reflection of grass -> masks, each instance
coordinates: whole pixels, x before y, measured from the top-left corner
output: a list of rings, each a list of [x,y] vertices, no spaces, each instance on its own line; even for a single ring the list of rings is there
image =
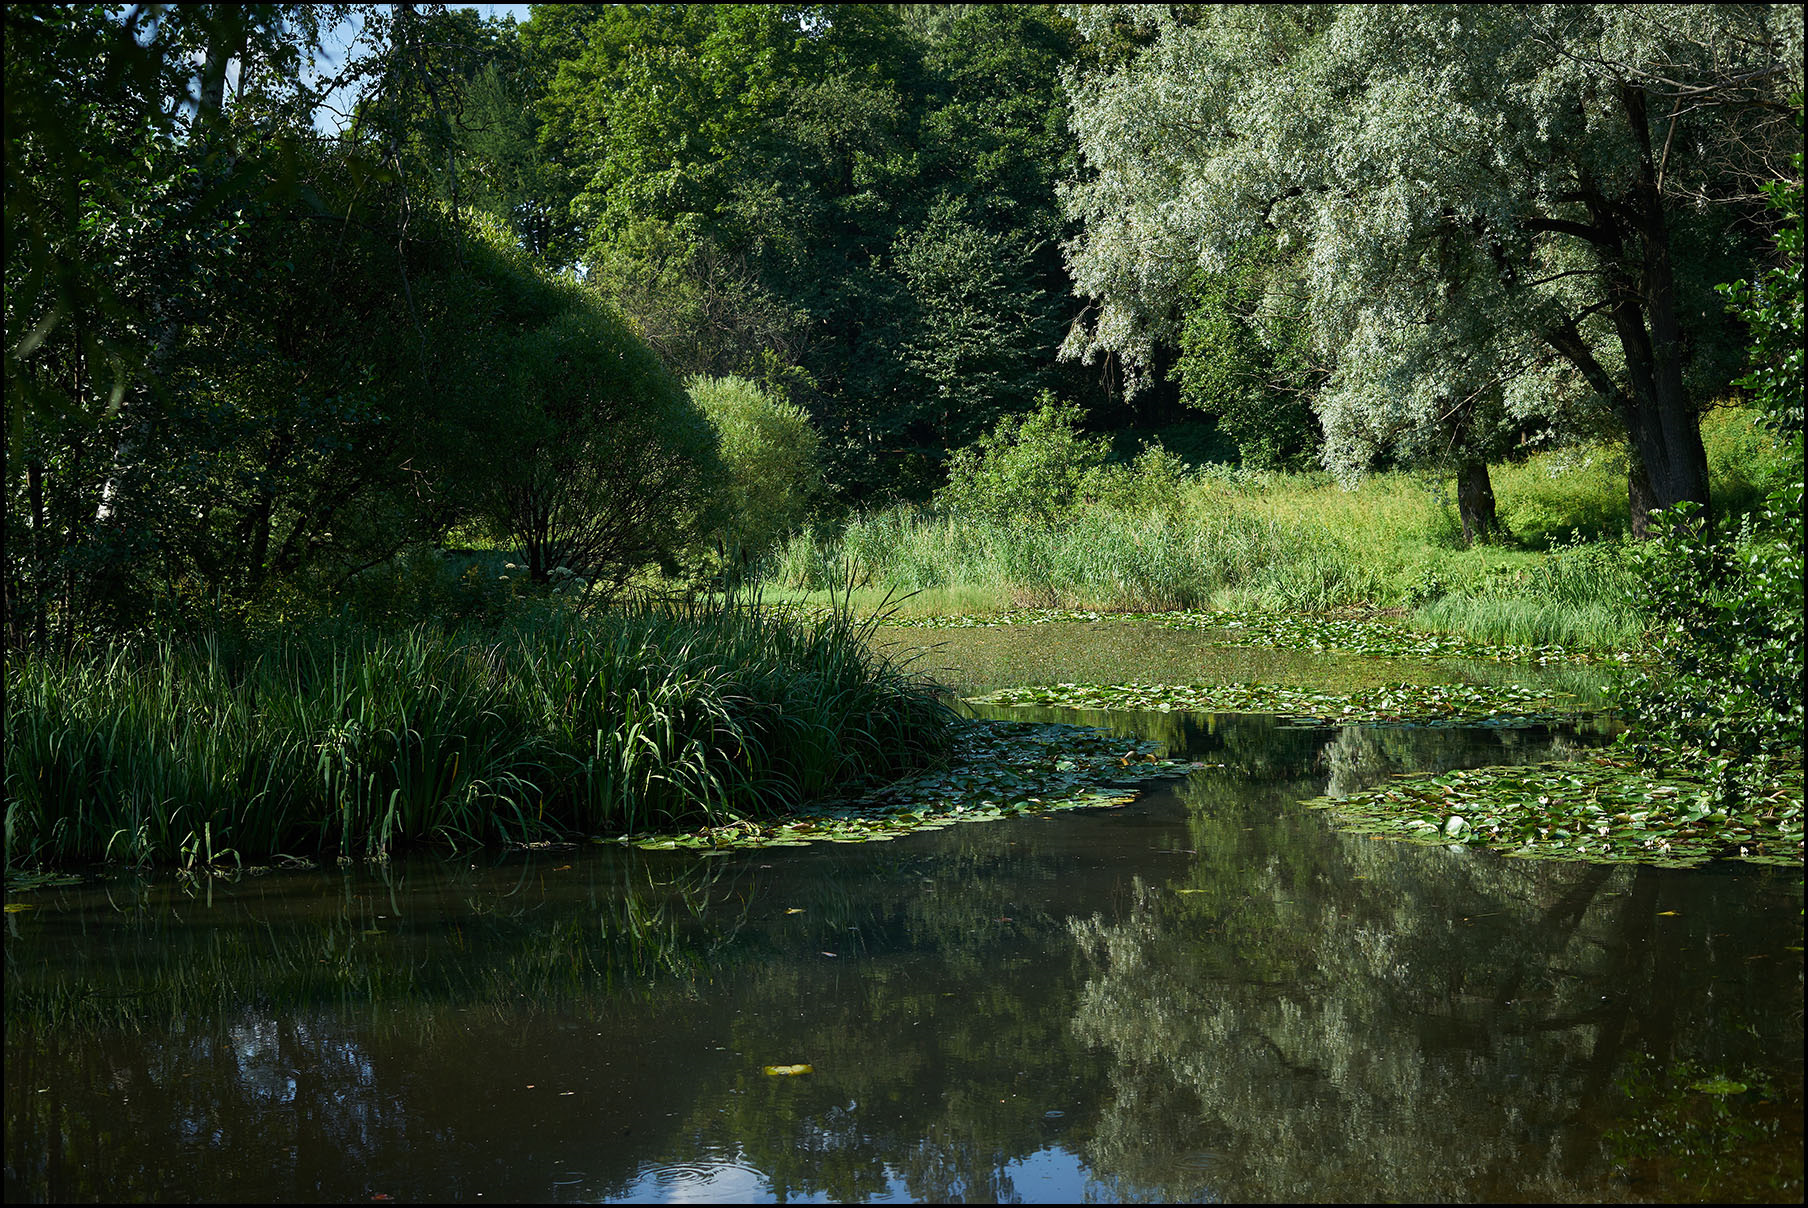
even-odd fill
[[[285,1017],[324,1008],[362,1011],[401,1034],[418,1034],[447,1002],[505,1019],[593,999],[599,993],[645,997],[658,986],[707,976],[743,921],[741,912],[714,902],[713,866],[706,862],[652,872],[632,856],[619,883],[603,885],[584,910],[547,919],[542,911],[507,911],[491,877],[469,912],[443,930],[420,930],[353,906],[321,925],[304,916],[275,930],[217,925],[193,931],[169,925],[134,941],[127,957],[109,960],[110,949],[85,949],[77,966],[9,963],[4,989],[9,1053],[18,1036],[162,1029],[229,1014],[233,1004],[251,1004]]]

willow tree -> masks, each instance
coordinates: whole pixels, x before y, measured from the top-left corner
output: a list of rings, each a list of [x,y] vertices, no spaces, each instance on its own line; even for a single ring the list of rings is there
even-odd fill
[[[1353,474],[1382,450],[1398,456],[1500,431],[1613,431],[1626,439],[1635,530],[1649,508],[1709,499],[1698,415],[1734,369],[1736,344],[1712,285],[1743,274],[1759,180],[1783,168],[1799,142],[1787,97],[1802,88],[1802,15],[1796,6],[1449,6],[1076,10],[1085,37],[1120,40],[1129,25],[1144,48],[1121,67],[1069,79],[1072,120],[1089,172],[1067,190],[1068,212],[1084,226],[1067,251],[1078,287],[1099,303],[1065,346],[1073,356],[1115,355],[1145,373],[1160,342],[1170,339],[1189,275],[1227,270],[1242,249],[1267,237],[1299,254],[1314,341],[1336,367],[1318,401],[1329,467]]]

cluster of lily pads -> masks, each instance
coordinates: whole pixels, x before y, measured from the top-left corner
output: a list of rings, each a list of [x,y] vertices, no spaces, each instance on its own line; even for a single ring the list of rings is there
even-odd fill
[[[1579,662],[1630,663],[1639,657],[1633,652],[1594,652],[1553,645],[1498,645],[1455,634],[1415,630],[1375,616],[1331,616],[1189,610],[1161,612],[1101,612],[1082,610],[1030,609],[997,613],[911,618],[893,616],[879,621],[884,626],[922,628],[968,628],[1084,621],[1136,621],[1173,629],[1223,632],[1216,645],[1315,651],[1416,659],[1460,658],[1502,662]]]
[[[864,843],[965,823],[1079,808],[1116,807],[1132,801],[1135,788],[1150,780],[1184,774],[1205,765],[1164,757],[1160,741],[1128,739],[1094,727],[971,719],[962,723],[949,766],[898,779],[860,796],[813,804],[777,820],[743,819],[682,834],[635,834],[614,840],[650,850],[687,849],[709,854],[751,848],[803,846],[815,842]]]
[[[1122,684],[1088,685],[1066,683],[1005,689],[968,699],[972,702],[1013,706],[1049,706],[1073,708],[1275,714],[1293,726],[1324,727],[1352,724],[1519,727],[1574,721],[1590,714],[1573,695],[1519,685],[1435,684],[1395,684],[1366,689],[1359,695],[1320,691],[1269,683],[1169,685]]]
[[[1522,857],[1689,867],[1720,857],[1797,868],[1804,862],[1803,787],[1801,763],[1777,767],[1729,813],[1702,775],[1692,767],[1641,763],[1622,748],[1596,752],[1577,760],[1396,777],[1380,787],[1341,799],[1319,798],[1307,804],[1329,810],[1346,829],[1423,843],[1484,846]]]
[[[985,719],[962,719],[947,766],[903,777],[856,796],[813,803],[777,819],[743,819],[682,833],[633,834],[596,842],[619,842],[650,850],[685,849],[708,855],[753,848],[804,846],[816,842],[865,843],[954,825],[1083,808],[1112,808],[1130,803],[1139,787],[1151,780],[1179,776],[1208,765],[1166,757],[1161,741],[1123,737],[1095,727],[1054,723],[1027,723]],[[78,882],[81,878],[59,874],[9,873],[8,890],[16,891]]]

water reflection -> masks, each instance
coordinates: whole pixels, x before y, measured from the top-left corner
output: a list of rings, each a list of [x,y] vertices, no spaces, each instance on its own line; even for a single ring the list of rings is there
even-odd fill
[[[6,1195],[10,1198],[702,1200],[1003,1200],[1801,1198],[1801,882],[1759,870],[1674,872],[1530,862],[1339,835],[1300,799],[1359,787],[1390,770],[1549,758],[1553,736],[1526,731],[1286,730],[1250,717],[1111,716],[1214,766],[1124,809],[953,828],[885,844],[744,852],[716,859],[614,848],[256,878],[199,889],[128,881],[39,894],[6,943]],[[1687,1087],[1715,1075],[1748,1083],[1746,1093],[1710,1098]],[[1680,1136],[1709,1154],[1691,1166],[1673,1158]],[[797,1062],[814,1073],[774,1078],[763,1068]]]

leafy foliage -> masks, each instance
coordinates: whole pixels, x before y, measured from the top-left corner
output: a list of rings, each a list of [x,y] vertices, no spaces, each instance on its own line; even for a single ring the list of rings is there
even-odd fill
[[[1730,532],[1708,533],[1694,510],[1684,505],[1660,520],[1660,540],[1642,554],[1662,668],[1628,686],[1628,699],[1645,733],[1655,740],[1750,756],[1800,753],[1803,744],[1804,624],[1804,547],[1802,455],[1803,344],[1802,191],[1800,154],[1795,156],[1796,181],[1769,190],[1782,219],[1776,238],[1779,265],[1758,281],[1728,290],[1751,329],[1751,369],[1742,380],[1773,430],[1784,436],[1793,454],[1794,475],[1771,492],[1765,506]]]
[[[1077,405],[1044,394],[1036,411],[1024,416],[1005,416],[992,431],[950,458],[948,483],[935,498],[941,508],[995,523],[1016,522],[1049,526],[1081,504],[1088,479],[1106,462],[1111,444],[1107,438],[1081,435],[1084,416]]]
[[[1305,317],[1296,297],[1270,287],[1278,267],[1247,258],[1223,274],[1201,274],[1178,340],[1182,355],[1176,367],[1183,401],[1212,415],[1219,431],[1234,441],[1241,464],[1255,468],[1305,471],[1320,464],[1324,441],[1312,405],[1324,375],[1314,370]]]
[[[501,371],[504,407],[521,425],[502,445],[491,515],[498,528],[519,543],[533,580],[546,583],[558,567],[608,591],[618,589],[649,563],[674,568],[680,553],[701,535],[686,529],[687,517],[706,528],[713,520],[706,506],[720,473],[715,432],[672,373],[601,298],[573,283],[538,279],[534,267],[493,243],[484,251],[513,292],[491,291],[492,311],[484,320],[492,336],[512,336]]]
[[[1057,364],[1053,349],[1072,303],[1057,243],[1064,231],[1054,183],[1073,163],[1059,100],[1059,72],[1076,47],[1071,24],[1046,6],[970,5],[925,24],[885,6],[843,6],[826,13],[758,5],[539,10],[521,31],[528,59],[546,82],[538,100],[541,145],[563,173],[582,184],[569,209],[586,236],[591,278],[616,297],[639,330],[681,373],[788,380],[823,437],[826,473],[843,494],[922,498],[939,479],[942,457],[1007,415],[1028,410],[1041,389],[1097,398],[1098,385]]]
[[[729,562],[759,561],[776,541],[804,523],[823,492],[819,455],[820,439],[802,408],[773,396],[754,381],[731,376],[720,378],[693,377],[688,383],[689,395],[709,421],[717,436],[722,469],[719,485],[722,520],[718,530]]]
[[[1067,250],[1078,287],[1100,305],[1068,338],[1073,356],[1122,356],[1146,382],[1180,319],[1193,273],[1224,274],[1251,243],[1268,237],[1299,262],[1315,352],[1332,370],[1317,403],[1330,468],[1354,475],[1382,456],[1409,462],[1439,450],[1466,449],[1485,459],[1522,436],[1621,433],[1635,452],[1632,497],[1662,506],[1709,497],[1696,416],[1731,373],[1731,341],[1710,287],[1750,261],[1739,207],[1703,202],[1736,197],[1801,143],[1778,119],[1779,100],[1800,85],[1800,28],[1779,8],[1668,8],[1660,15],[1606,5],[1543,9],[1527,6],[1267,8],[1260,10],[1087,9],[1078,19],[1084,35],[1112,40],[1125,20],[1146,32],[1146,45],[1122,64],[1077,74],[1070,87],[1075,129],[1089,171],[1066,191],[1069,213],[1085,226]],[[1714,96],[1714,105],[1684,106],[1683,97]]]

